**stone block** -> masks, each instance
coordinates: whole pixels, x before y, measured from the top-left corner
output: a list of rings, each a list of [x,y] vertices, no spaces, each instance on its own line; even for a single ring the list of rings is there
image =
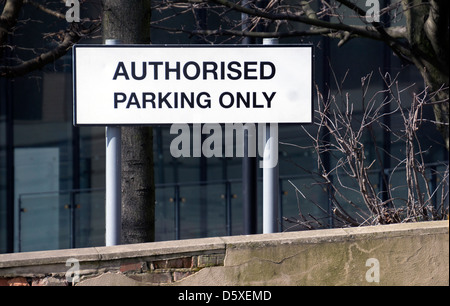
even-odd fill
[[[224,262],[224,259],[225,255],[223,254],[210,254],[206,255],[199,255],[197,261],[197,267],[201,268],[205,267],[218,266],[223,266]]]
[[[153,261],[151,265],[153,269],[180,269],[184,268],[191,269],[193,266],[193,262],[192,257],[182,257],[184,258],[179,258],[164,260]]]
[[[141,273],[139,272],[144,272],[147,270],[146,267],[146,262],[132,262],[128,263],[125,263],[121,264],[120,268],[120,272],[124,273],[129,272],[136,272]]]
[[[9,285],[10,286],[30,286],[30,285],[25,277],[16,277],[11,279],[7,282]]]
[[[45,277],[43,278],[34,278],[31,285],[34,286],[68,286],[67,280],[53,277]]]
[[[179,281],[195,273],[196,272],[190,271],[184,272],[180,271],[177,271],[173,272],[173,278],[174,282]]]
[[[155,273],[146,273],[133,275],[129,275],[130,278],[141,283],[145,283],[150,285],[154,285],[167,284],[172,282],[172,273],[170,272],[157,272]]]
[[[10,279],[4,278],[0,278],[0,287],[5,286],[9,286],[8,281]]]

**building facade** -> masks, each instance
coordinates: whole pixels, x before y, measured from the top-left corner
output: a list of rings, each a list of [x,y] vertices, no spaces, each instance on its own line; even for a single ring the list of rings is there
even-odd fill
[[[41,70],[13,79],[0,78],[0,253],[104,245],[105,207],[105,127],[74,127],[72,123],[72,54],[70,53]],[[204,157],[176,158],[170,154],[170,145],[176,135],[170,133],[170,125],[153,126],[156,193],[156,241],[242,234],[247,233],[243,195],[249,178],[257,190],[255,216],[257,232],[262,232],[262,170],[258,168],[251,175],[243,169],[244,158],[208,158]],[[361,80],[372,73],[368,96],[372,97],[386,88],[381,75],[398,76],[399,88],[404,88],[402,106],[407,109],[414,93],[421,93],[424,87],[422,79],[415,67],[403,64],[382,42],[354,39],[338,49],[334,40],[318,37],[302,39],[280,39],[280,43],[312,43],[314,47],[314,82],[319,90],[326,95],[329,88],[335,93],[339,91],[336,84],[342,84],[341,90],[348,94],[354,106],[355,123],[363,117],[363,105]],[[322,227],[334,227],[334,222],[328,213],[333,209],[329,192],[320,185],[310,172],[317,171],[317,157],[308,134],[317,131],[317,122],[308,125],[284,124],[279,126],[279,231],[304,229],[294,220],[303,217],[318,219]],[[382,188],[381,173],[390,173],[390,186],[405,186],[405,177],[400,165],[405,148],[395,135],[403,130],[399,113],[395,113],[383,122],[390,128],[389,134],[378,125],[363,138],[367,160],[382,160],[373,164],[373,180],[378,188]],[[448,159],[442,138],[432,123],[423,123],[419,132],[425,164],[430,165],[429,182],[431,187],[440,185],[437,174],[445,171]],[[36,48],[52,42],[38,40],[36,33],[57,29],[59,25],[36,22],[32,29],[17,30],[10,44]],[[152,44],[199,43],[198,39],[179,35],[171,35],[156,29],[152,33]],[[26,7],[22,19],[43,20],[48,17],[34,8]],[[356,192],[345,190],[360,209],[364,208]],[[432,108],[424,108],[424,117],[433,120]],[[331,166],[337,164],[338,158],[332,154],[327,157]],[[12,61],[5,50],[2,61]],[[314,107],[317,111],[317,93],[314,94]],[[226,43],[242,43],[237,39]],[[87,42],[101,42],[99,38]]]

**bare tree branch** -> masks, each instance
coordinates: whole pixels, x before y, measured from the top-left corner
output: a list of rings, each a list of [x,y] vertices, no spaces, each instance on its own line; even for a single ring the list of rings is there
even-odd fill
[[[7,36],[15,25],[23,4],[23,0],[7,0],[2,13],[0,17],[0,46],[3,46],[6,41]]]
[[[251,8],[245,7],[227,0],[208,0],[214,3],[223,5],[229,8],[237,11],[243,13],[253,16],[265,18],[271,20],[282,20],[298,22],[318,27],[336,30],[341,31],[346,31],[363,37],[370,38],[378,40],[383,40],[383,37],[377,32],[370,30],[370,28],[361,27],[357,27],[341,23],[334,23],[313,18],[305,17],[297,14],[285,13],[275,13],[267,12],[261,9],[255,8]]]
[[[362,112],[359,116],[354,115],[354,107],[349,95],[341,89],[337,90],[337,94],[325,94],[318,92],[318,102],[316,123],[317,129],[314,135],[303,128],[312,143],[312,148],[316,154],[318,162],[317,174],[310,170],[306,171],[317,183],[326,186],[325,191],[333,206],[332,211],[325,212],[342,226],[354,226],[435,220],[441,220],[447,217],[449,207],[444,204],[448,199],[448,164],[441,165],[447,169],[439,174],[446,180],[432,190],[429,184],[429,171],[425,159],[427,148],[423,148],[418,133],[423,122],[423,108],[434,104],[434,98],[438,93],[430,92],[428,88],[412,97],[411,107],[405,109],[401,94],[406,90],[399,88],[398,75],[393,78],[380,74],[388,89],[377,92],[371,97],[367,96],[372,74],[362,78],[362,97],[355,102],[362,105]],[[391,127],[383,125],[383,116],[399,115],[404,127],[397,133],[398,141],[404,145],[404,158],[400,160],[388,176],[387,200],[383,200],[376,186],[378,179],[373,182],[374,172],[371,168],[377,162],[382,163],[382,156],[378,154],[370,160],[366,151],[367,134],[375,137],[374,125],[376,125],[393,133]],[[313,223],[302,215],[297,223],[293,218],[285,218],[284,221],[309,229],[320,222],[312,215]],[[326,152],[333,156],[335,163],[327,168],[321,157]],[[392,177],[404,176],[405,186],[392,186]],[[406,198],[393,197],[394,192],[398,190],[405,190]],[[359,199],[363,202],[368,211],[362,211],[355,202]],[[384,109],[387,104],[393,104],[391,112],[385,114]],[[330,140],[324,140],[323,129],[328,131]],[[337,88],[342,87],[342,83],[335,79]],[[345,210],[345,205],[350,205],[354,211]],[[438,203],[434,203],[438,194],[442,195]],[[375,138],[373,140],[376,151],[377,147]],[[297,185],[296,191],[301,192]],[[348,193],[354,195],[349,197]]]
[[[24,0],[24,4],[29,4],[50,15],[60,19],[65,19],[65,15],[59,12],[52,10],[45,6],[32,0]]]
[[[272,32],[263,32],[243,31],[222,29],[212,30],[189,30],[177,28],[172,28],[154,25],[151,25],[152,28],[163,30],[174,33],[185,33],[191,35],[197,35],[208,36],[212,35],[217,36],[240,36],[244,37],[265,38],[274,38],[297,37],[304,36],[327,35],[325,34],[333,35],[336,31],[329,29],[313,29],[305,31]]]
[[[449,48],[449,38],[448,40],[449,32],[449,1],[443,0],[431,0],[430,3],[429,15],[424,25],[424,31],[440,61],[448,70],[448,55],[446,56],[442,52],[448,52]]]
[[[86,29],[82,29],[80,24],[73,22],[65,32],[62,41],[53,49],[27,61],[15,66],[0,66],[0,77],[5,77],[10,78],[22,76],[32,71],[40,69],[46,65],[53,62],[66,54],[71,47],[81,39],[86,36],[90,35],[100,29],[100,23],[96,22]]]

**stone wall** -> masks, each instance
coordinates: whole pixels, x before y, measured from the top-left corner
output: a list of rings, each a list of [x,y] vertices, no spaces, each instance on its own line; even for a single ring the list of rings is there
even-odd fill
[[[210,238],[103,247],[9,254],[0,255],[0,286],[131,285],[321,285],[449,285],[449,221],[431,222],[342,229],[320,230],[259,235]]]

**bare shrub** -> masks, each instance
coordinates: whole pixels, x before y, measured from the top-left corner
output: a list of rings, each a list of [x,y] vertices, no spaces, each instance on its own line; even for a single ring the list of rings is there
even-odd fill
[[[312,144],[311,148],[317,157],[317,172],[308,171],[315,183],[321,185],[331,204],[331,209],[327,210],[319,203],[312,201],[327,217],[332,219],[334,226],[341,227],[385,224],[446,219],[448,215],[448,179],[449,171],[448,164],[438,164],[440,171],[433,165],[426,164],[424,154],[430,148],[423,148],[418,133],[423,123],[428,121],[423,116],[424,108],[437,103],[448,103],[448,100],[435,102],[437,93],[430,93],[428,88],[410,97],[411,101],[401,101],[406,97],[402,94],[412,86],[400,89],[397,78],[391,79],[389,75],[382,76],[387,89],[376,92],[373,96],[368,96],[370,82],[372,73],[361,79],[362,97],[356,101],[352,101],[349,94],[343,91],[340,83],[336,94],[329,92],[325,95],[316,88],[317,96],[317,106],[315,112],[315,124],[318,128],[312,133],[303,128]],[[383,169],[382,149],[377,145],[375,127],[390,133],[392,142],[403,147],[401,158],[389,153],[389,157],[398,163],[391,169]],[[299,202],[299,215],[295,217],[285,217],[284,221],[296,228],[311,229],[328,226],[325,220],[317,216],[303,216]],[[371,138],[377,152],[374,159],[368,159],[367,149],[362,139],[365,134]],[[400,118],[402,128],[394,131],[382,120],[387,116]],[[381,173],[386,183],[386,190],[379,190],[378,181],[374,182],[373,173]],[[393,185],[393,176],[404,175],[404,185]],[[355,103],[362,104],[362,114],[355,115]],[[306,198],[298,186],[294,186],[299,199]],[[325,158],[326,153],[331,155],[335,161],[332,166]],[[431,176],[437,183],[433,187],[430,181]],[[385,111],[390,103],[389,113]],[[365,205],[357,205],[358,200]],[[287,145],[298,146],[294,144],[283,143]]]

